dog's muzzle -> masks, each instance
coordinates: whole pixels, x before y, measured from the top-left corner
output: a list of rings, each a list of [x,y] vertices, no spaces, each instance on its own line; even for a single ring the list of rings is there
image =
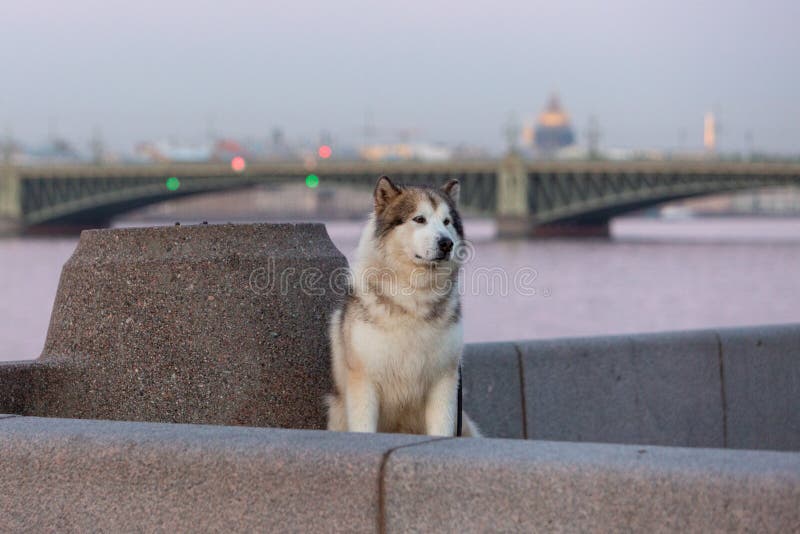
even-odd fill
[[[454,243],[452,239],[448,237],[443,237],[438,240],[438,253],[436,259],[438,261],[440,261],[448,259],[454,247]]]

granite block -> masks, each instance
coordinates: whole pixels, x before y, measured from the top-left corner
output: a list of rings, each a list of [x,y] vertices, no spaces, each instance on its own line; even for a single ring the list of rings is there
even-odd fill
[[[719,331],[725,387],[728,446],[734,448],[788,450],[800,451],[800,326],[796,325],[752,327],[745,329],[723,329]]]
[[[447,440],[393,451],[385,467],[386,532],[798,532],[800,528],[800,453],[643,446],[503,440]]]
[[[0,503],[2,531],[19,532],[157,532],[217,531],[222,532],[374,532],[379,529],[380,477],[383,459],[391,450],[427,441],[427,437],[394,435],[358,435],[339,433],[232,427],[11,417],[0,421]]]
[[[482,343],[465,345],[462,375],[464,408],[486,437],[509,438],[524,438],[524,423],[522,393],[518,352],[513,343]]]
[[[724,447],[722,398],[717,339],[713,332],[700,331],[674,333],[547,340],[520,343],[524,376],[528,439],[628,443],[707,447]]]
[[[57,369],[38,380],[43,386],[28,394],[15,393],[0,402],[7,410],[32,415],[121,420],[305,428],[325,428],[326,416],[322,399],[331,389],[327,334],[327,320],[341,294],[343,277],[335,275],[347,268],[346,260],[330,241],[322,224],[228,224],[83,231],[77,250],[64,266],[43,353],[37,362]],[[9,372],[22,382],[32,379],[31,372],[22,368]]]

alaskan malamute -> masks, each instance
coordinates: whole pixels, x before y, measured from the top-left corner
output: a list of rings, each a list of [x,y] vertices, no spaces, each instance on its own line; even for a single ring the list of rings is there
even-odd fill
[[[352,271],[351,287],[344,305],[332,315],[330,327],[332,370],[336,392],[328,397],[329,430],[359,432],[385,432],[455,436],[457,424],[457,395],[463,343],[463,332],[458,279],[460,266],[459,253],[464,237],[462,222],[457,208],[460,188],[458,180],[450,180],[441,189],[396,185],[386,176],[379,179],[374,192],[374,210],[362,235]],[[464,415],[462,435],[479,437],[479,431],[471,420]]]

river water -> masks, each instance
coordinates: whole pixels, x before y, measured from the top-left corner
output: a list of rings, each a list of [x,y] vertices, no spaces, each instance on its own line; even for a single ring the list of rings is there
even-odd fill
[[[654,331],[759,324],[800,322],[800,219],[729,218],[673,220],[626,218],[615,220],[611,240],[497,241],[492,221],[470,219],[465,225],[474,247],[474,256],[465,268],[463,290],[466,340],[471,342]],[[77,244],[76,238],[0,238],[0,361],[37,358],[42,349],[61,267]],[[329,233],[339,249],[351,258],[361,229],[359,223],[335,221],[328,224]]]

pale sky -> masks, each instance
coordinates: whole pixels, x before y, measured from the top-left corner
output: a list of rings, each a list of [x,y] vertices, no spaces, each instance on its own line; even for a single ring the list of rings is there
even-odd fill
[[[313,138],[324,128],[338,141],[359,141],[368,110],[376,126],[387,131],[416,127],[421,140],[478,144],[498,149],[505,143],[502,131],[512,111],[522,120],[537,115],[552,90],[557,89],[582,142],[590,114],[598,117],[604,147],[701,148],[703,113],[714,110],[721,126],[720,150],[743,149],[750,130],[755,148],[776,152],[800,154],[800,0],[673,0],[579,0],[465,2],[241,1],[0,0],[0,126],[29,144],[43,141],[51,129],[84,145],[98,127],[108,143],[120,148],[144,139],[201,139],[210,122],[221,135],[266,138],[274,127],[282,127],[290,139]]]

